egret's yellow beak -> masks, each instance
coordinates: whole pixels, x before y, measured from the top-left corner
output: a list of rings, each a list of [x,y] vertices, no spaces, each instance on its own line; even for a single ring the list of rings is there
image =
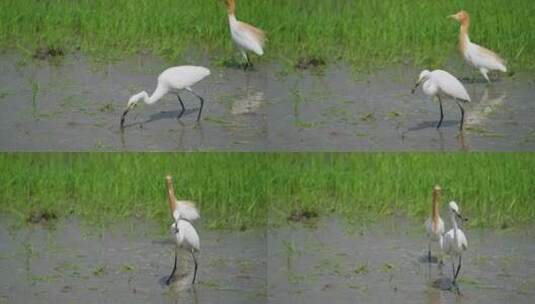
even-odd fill
[[[456,14],[452,14],[454,15],[450,15],[445,18],[450,18],[454,19],[458,21],[459,19],[458,15]]]

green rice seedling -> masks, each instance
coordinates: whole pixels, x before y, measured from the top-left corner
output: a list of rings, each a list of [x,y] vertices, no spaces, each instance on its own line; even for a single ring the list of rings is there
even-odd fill
[[[512,69],[535,70],[535,53],[528,50],[535,49],[535,10],[531,0],[442,1],[394,0],[371,1],[307,0],[250,0],[238,2],[237,12],[240,18],[249,21],[267,32],[268,38],[265,60],[273,60],[294,65],[304,58],[330,63],[340,60],[348,62],[357,68],[378,68],[395,63],[413,62],[433,68],[441,65],[456,52],[458,25],[445,17],[463,8],[472,14],[471,38],[503,55]],[[45,45],[52,49],[64,49],[109,58],[135,53],[152,53],[174,62],[182,60],[191,53],[227,58],[236,52],[229,36],[226,10],[222,1],[193,0],[185,1],[168,0],[150,1],[126,0],[37,1],[27,0],[2,0],[0,4],[0,47],[23,47],[30,50]]]
[[[114,221],[121,218],[138,217],[156,220],[167,226],[169,219],[166,203],[164,178],[166,174],[173,174],[178,198],[196,201],[201,211],[203,223],[208,228],[244,229],[264,226],[269,222],[278,225],[286,223],[296,210],[313,210],[318,217],[336,215],[352,222],[374,220],[394,214],[423,219],[430,211],[432,185],[439,184],[444,189],[443,200],[454,200],[460,203],[471,225],[485,227],[508,227],[532,222],[535,218],[534,196],[535,184],[535,155],[527,153],[265,153],[4,153],[0,155],[0,212],[13,214],[25,219],[37,212],[53,214],[58,217],[75,215],[90,221]]]

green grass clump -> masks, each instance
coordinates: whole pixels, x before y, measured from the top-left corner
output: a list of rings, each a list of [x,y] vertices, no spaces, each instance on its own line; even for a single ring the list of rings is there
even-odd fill
[[[0,154],[0,189],[0,211],[14,213],[25,219],[29,214],[42,210],[61,216],[75,215],[93,221],[111,221],[116,219],[138,216],[157,220],[165,224],[169,224],[170,214],[168,207],[165,174],[173,175],[176,195],[178,199],[192,200],[198,202],[203,220],[208,227],[219,228],[238,228],[262,225],[266,222],[265,193],[264,186],[257,176],[264,165],[261,155],[249,154],[185,153],[181,154],[87,153],[38,153],[32,154],[17,153],[13,154]]]
[[[432,187],[438,183],[444,190],[444,203],[455,199],[473,226],[505,227],[532,222],[535,218],[535,154],[525,153],[306,153],[102,153],[13,153],[2,153],[0,157],[0,212],[19,214],[23,219],[36,210],[45,210],[50,214],[61,216],[75,215],[93,221],[141,216],[168,224],[169,218],[164,177],[168,173],[174,175],[177,197],[197,201],[202,213],[203,223],[209,227],[239,229],[264,226],[269,222],[282,223],[299,210],[325,216],[338,215],[353,222],[397,214],[423,219],[430,213]]]
[[[313,210],[324,216],[330,214],[341,215],[350,221],[372,220],[384,215],[406,215],[423,219],[431,213],[431,189],[436,183],[443,188],[443,212],[448,201],[454,200],[458,202],[473,226],[483,226],[504,227],[535,220],[535,164],[535,154],[509,153],[368,153],[351,153],[349,154],[289,154],[279,156],[280,161],[271,162],[269,176],[273,176],[273,182],[268,183],[269,200],[275,213],[286,214],[292,209],[305,210]]]
[[[471,39],[501,54],[513,69],[535,70],[535,39],[535,7],[532,0],[440,1],[400,0],[363,1],[337,0],[253,0],[237,1],[237,16],[265,30],[268,35],[266,58],[276,60],[293,65],[303,58],[313,58],[330,62],[341,60],[349,62],[356,68],[375,68],[406,60],[437,67],[455,52],[459,27],[456,22],[445,17],[463,8],[472,14]],[[44,44],[55,49],[79,50],[83,52],[107,57],[142,52],[150,52],[176,62],[189,50],[202,50],[196,53],[228,58],[236,51],[230,40],[225,6],[221,0],[163,0],[153,1],[131,0],[57,0],[53,1],[15,0],[2,0],[0,4],[0,46],[32,49]]]

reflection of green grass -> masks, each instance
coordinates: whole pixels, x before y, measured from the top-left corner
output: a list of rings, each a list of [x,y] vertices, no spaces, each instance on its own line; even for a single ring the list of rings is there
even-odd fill
[[[285,223],[294,210],[315,210],[321,216],[340,215],[349,220],[370,219],[395,213],[421,218],[429,213],[432,186],[439,183],[444,189],[444,201],[457,200],[470,220],[469,225],[501,227],[526,223],[535,220],[534,188],[535,182],[535,155],[528,153],[372,153],[211,153],[127,154],[93,153],[11,154],[0,154],[0,211],[19,215],[23,220],[34,210],[48,210],[60,217],[74,215],[94,221],[139,216],[158,220],[163,224],[167,224],[169,215],[166,205],[164,176],[169,172],[175,176],[175,186],[179,198],[197,201],[202,213],[204,226],[214,228],[238,228],[266,225],[268,205],[272,211],[270,221],[276,224]]]
[[[463,285],[470,285],[476,288],[481,288],[483,287],[480,282],[470,277],[465,275],[466,276],[461,276],[460,280],[459,278],[459,283]],[[488,286],[485,288],[489,288]],[[495,286],[494,288],[496,288]]]
[[[135,270],[134,266],[133,266],[129,264],[123,263],[120,268],[121,272],[129,272]]]
[[[458,24],[445,16],[457,12],[461,7],[472,13],[472,39],[503,55],[515,69],[535,69],[535,40],[535,26],[532,20],[532,0],[515,1],[513,10],[510,2],[501,0],[473,1],[425,1],[407,0],[351,1],[301,0],[283,1],[249,0],[238,2],[237,14],[239,18],[250,22],[266,31],[269,39],[265,56],[293,66],[301,58],[324,58],[328,63],[341,59],[358,67],[379,66],[393,62],[406,62],[411,60],[436,67],[442,65],[456,49]],[[47,1],[17,0],[2,0],[0,4],[0,46],[26,48],[28,54],[42,44],[55,49],[75,50],[79,47],[82,52],[114,58],[121,55],[137,52],[152,52],[175,62],[192,47],[201,49],[197,53],[217,54],[224,51],[218,64],[234,64],[228,58],[236,53],[229,35],[226,11],[222,1],[193,0],[189,1],[164,0],[154,1],[119,0],[104,0],[82,1],[58,0],[52,5]]]
[[[159,220],[167,225],[169,214],[166,202],[165,175],[169,173],[174,174],[176,191],[179,198],[193,200],[199,203],[205,226],[235,228],[256,226],[266,224],[266,196],[264,178],[265,167],[269,160],[263,154],[227,154],[223,153],[173,154],[138,154],[134,153],[122,154],[72,154],[53,153],[49,154],[0,154],[0,168],[3,172],[0,176],[0,212],[11,212],[24,218],[34,209],[50,210],[59,216],[77,215],[92,221],[111,220],[138,215]]]
[[[380,271],[383,272],[390,272],[394,270],[395,268],[394,264],[389,263],[385,263],[381,266]]]
[[[0,89],[0,99],[2,99],[6,97],[10,94],[7,90]]]
[[[32,96],[32,115],[35,119],[36,118],[38,113],[37,110],[37,96],[39,92],[39,88],[40,88],[38,81],[31,80]]]
[[[101,276],[106,275],[108,273],[107,266],[105,265],[98,265],[94,271],[93,270],[93,275],[98,277]]]
[[[54,274],[52,275],[32,275],[30,279],[31,279],[32,283],[42,282],[43,283],[51,283],[57,281],[61,276],[58,274]]]
[[[318,127],[323,123],[319,122],[308,122],[300,119],[296,119],[295,121],[294,119],[294,124],[296,127],[305,129],[316,128]]]
[[[357,274],[367,274],[369,271],[368,263],[364,263],[366,264],[361,264],[356,267],[354,271]]]

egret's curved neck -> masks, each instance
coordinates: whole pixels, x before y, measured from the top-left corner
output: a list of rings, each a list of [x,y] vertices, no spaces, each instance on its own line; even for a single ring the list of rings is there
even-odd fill
[[[235,0],[227,0],[227,11],[229,16],[234,16],[235,14]]]
[[[230,24],[234,24],[238,22],[238,21],[235,15],[233,14],[229,14],[228,16],[229,22]]]
[[[176,208],[176,198],[174,192],[173,183],[172,185],[172,180],[168,179],[167,181],[168,195],[169,206],[171,210],[172,215],[173,213]]]
[[[441,195],[435,192],[433,194],[432,219],[433,217],[433,230],[435,231],[437,230],[437,226],[440,218],[439,211],[439,202],[440,198],[438,197]]]
[[[457,240],[457,232],[458,226],[456,220],[455,215],[453,211],[451,211],[450,217],[451,215],[451,220],[453,227],[454,239]]]
[[[467,46],[470,41],[468,33],[469,33],[470,20],[468,18],[462,22],[461,25],[460,33],[459,35],[460,47],[462,50],[466,49]]]
[[[141,93],[144,93],[142,97],[143,98],[143,102],[149,105],[154,103],[162,98],[167,92],[167,90],[161,85],[159,83],[157,87],[150,97],[148,95],[145,91]]]

